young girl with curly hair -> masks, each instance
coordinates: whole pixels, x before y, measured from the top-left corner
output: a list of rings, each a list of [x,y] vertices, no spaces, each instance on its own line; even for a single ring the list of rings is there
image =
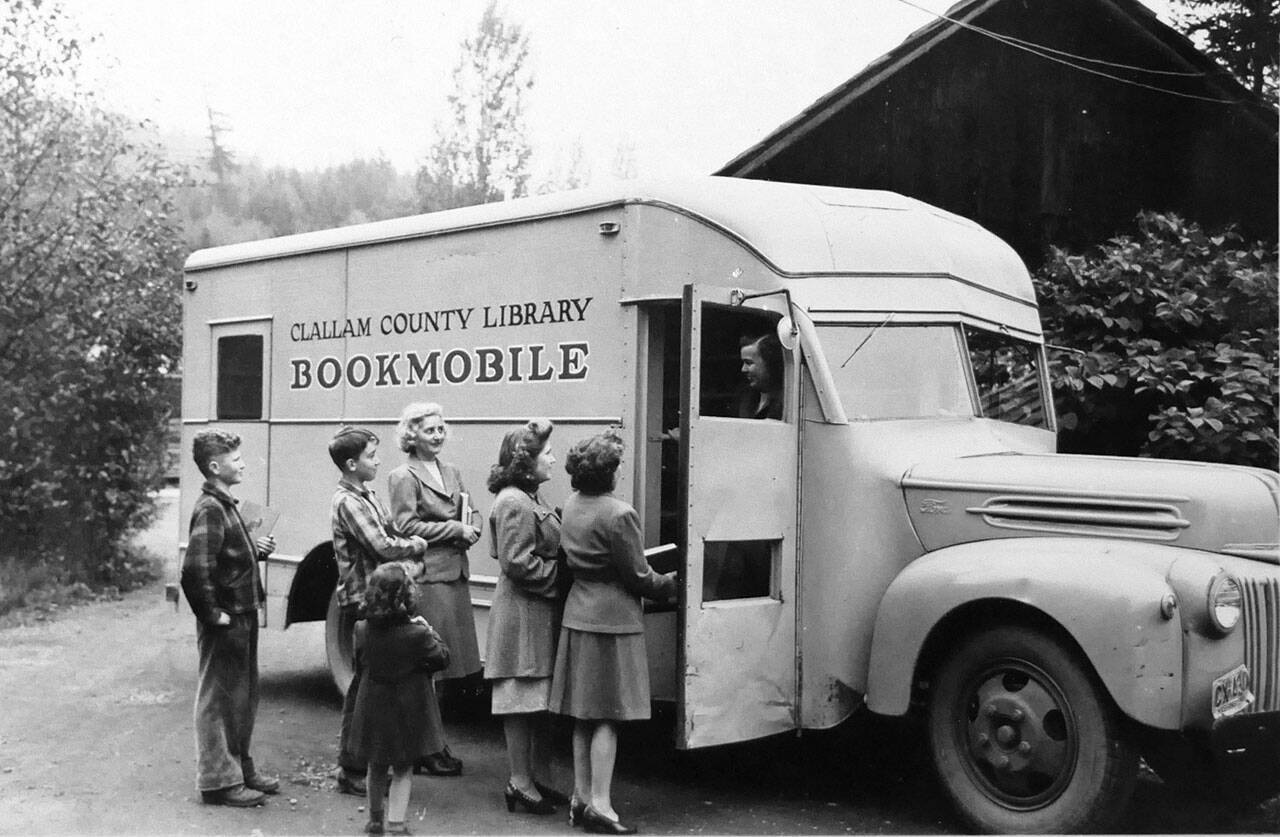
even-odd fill
[[[416,604],[415,586],[401,562],[382,564],[369,576],[365,593],[365,619],[357,623],[355,630],[356,676],[361,680],[353,713],[350,745],[356,756],[368,762],[367,797],[370,817],[365,833],[384,834],[383,805],[389,769],[392,776],[387,802],[386,834],[409,835],[405,821],[414,764],[425,754],[429,740],[426,722],[432,672],[443,669],[449,662],[449,649],[423,617],[414,615]]]

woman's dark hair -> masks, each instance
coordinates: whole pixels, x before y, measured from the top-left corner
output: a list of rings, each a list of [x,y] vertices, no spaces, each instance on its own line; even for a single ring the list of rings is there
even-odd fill
[[[620,463],[624,447],[621,436],[612,428],[605,432],[576,443],[567,454],[565,468],[571,478],[571,484],[574,489],[585,494],[601,494],[611,491],[615,485],[617,469]]]
[[[740,347],[755,346],[768,373],[770,382],[774,388],[781,388],[784,380],[784,368],[783,351],[781,343],[776,335],[771,333],[767,333],[756,337],[743,337],[740,341]]]
[[[554,427],[551,421],[544,419],[535,419],[518,428],[508,431],[501,442],[497,463],[491,467],[487,485],[490,492],[496,494],[508,486],[515,486],[526,491],[534,491],[540,483],[535,474],[537,458],[544,448]]]
[[[372,623],[390,624],[407,621],[414,613],[417,598],[415,586],[400,563],[392,562],[378,566],[368,578],[365,594],[365,618]]]

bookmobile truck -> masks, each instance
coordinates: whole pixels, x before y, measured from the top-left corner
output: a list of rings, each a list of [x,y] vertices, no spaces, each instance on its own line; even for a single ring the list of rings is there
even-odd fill
[[[1058,455],[1038,308],[1027,270],[1009,247],[974,223],[897,194],[706,177],[692,181],[565,193],[204,250],[190,256],[185,273],[183,451],[199,429],[216,424],[241,435],[250,466],[240,496],[279,511],[278,550],[265,564],[267,628],[327,619],[329,665],[340,688],[351,679],[349,639],[337,632],[328,504],[338,476],[325,449],[340,424],[366,425],[381,435],[384,472],[400,462],[392,428],[409,401],[441,402],[451,429],[445,457],[460,467],[476,507],[487,515],[486,477],[504,431],[534,416],[553,419],[557,448],[618,425],[628,449],[615,491],[639,510],[648,547],[671,544],[682,582],[678,603],[646,614],[654,699],[675,702],[675,746],[696,748],[836,725],[857,711],[920,716],[942,787],[975,829],[1019,832],[1104,829],[1115,825],[1131,792],[1140,754],[1168,779],[1211,780],[1255,800],[1280,791],[1280,483],[1271,471],[1188,462]],[[785,347],[785,408],[782,420],[738,418],[739,338],[776,331]],[[484,539],[470,551],[470,581],[481,645],[497,568]],[[188,518],[201,478],[187,456],[181,477],[182,521]],[[561,471],[542,490],[553,506],[570,492]]]

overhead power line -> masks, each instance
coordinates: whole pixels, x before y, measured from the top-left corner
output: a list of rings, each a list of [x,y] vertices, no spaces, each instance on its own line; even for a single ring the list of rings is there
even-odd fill
[[[897,0],[902,4],[1006,45],[1082,72],[1102,77],[1124,84],[1174,96],[1217,104],[1236,105],[1244,103],[1245,99],[1224,99],[1179,91],[1119,76],[1091,67],[1078,64],[1072,61],[1094,63],[1121,69],[1158,74],[1203,77],[1208,74],[1198,72],[1186,73],[1175,71],[1163,71],[1106,61],[1077,55],[992,31],[930,10],[908,0]]]

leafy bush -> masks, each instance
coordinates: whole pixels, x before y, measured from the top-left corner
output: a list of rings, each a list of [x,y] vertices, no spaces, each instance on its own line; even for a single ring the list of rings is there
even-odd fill
[[[184,180],[155,147],[138,143],[139,126],[100,109],[78,83],[79,43],[65,32],[68,23],[57,6],[13,0],[0,15],[0,120],[0,323],[0,489],[0,557],[56,569],[62,580],[111,585],[135,571],[124,538],[149,520],[152,510],[149,492],[163,483],[167,413],[165,381],[175,370],[180,345],[178,287],[184,244],[172,216],[172,193]]]
[[[1273,244],[1246,243],[1234,226],[1211,234],[1175,215],[1144,211],[1137,218],[1137,235],[1121,235],[1081,256],[1055,248],[1035,278],[1048,342],[1079,351],[1051,353],[1051,374],[1061,429],[1059,444],[1064,451],[1190,459],[1277,468],[1277,251]]]

